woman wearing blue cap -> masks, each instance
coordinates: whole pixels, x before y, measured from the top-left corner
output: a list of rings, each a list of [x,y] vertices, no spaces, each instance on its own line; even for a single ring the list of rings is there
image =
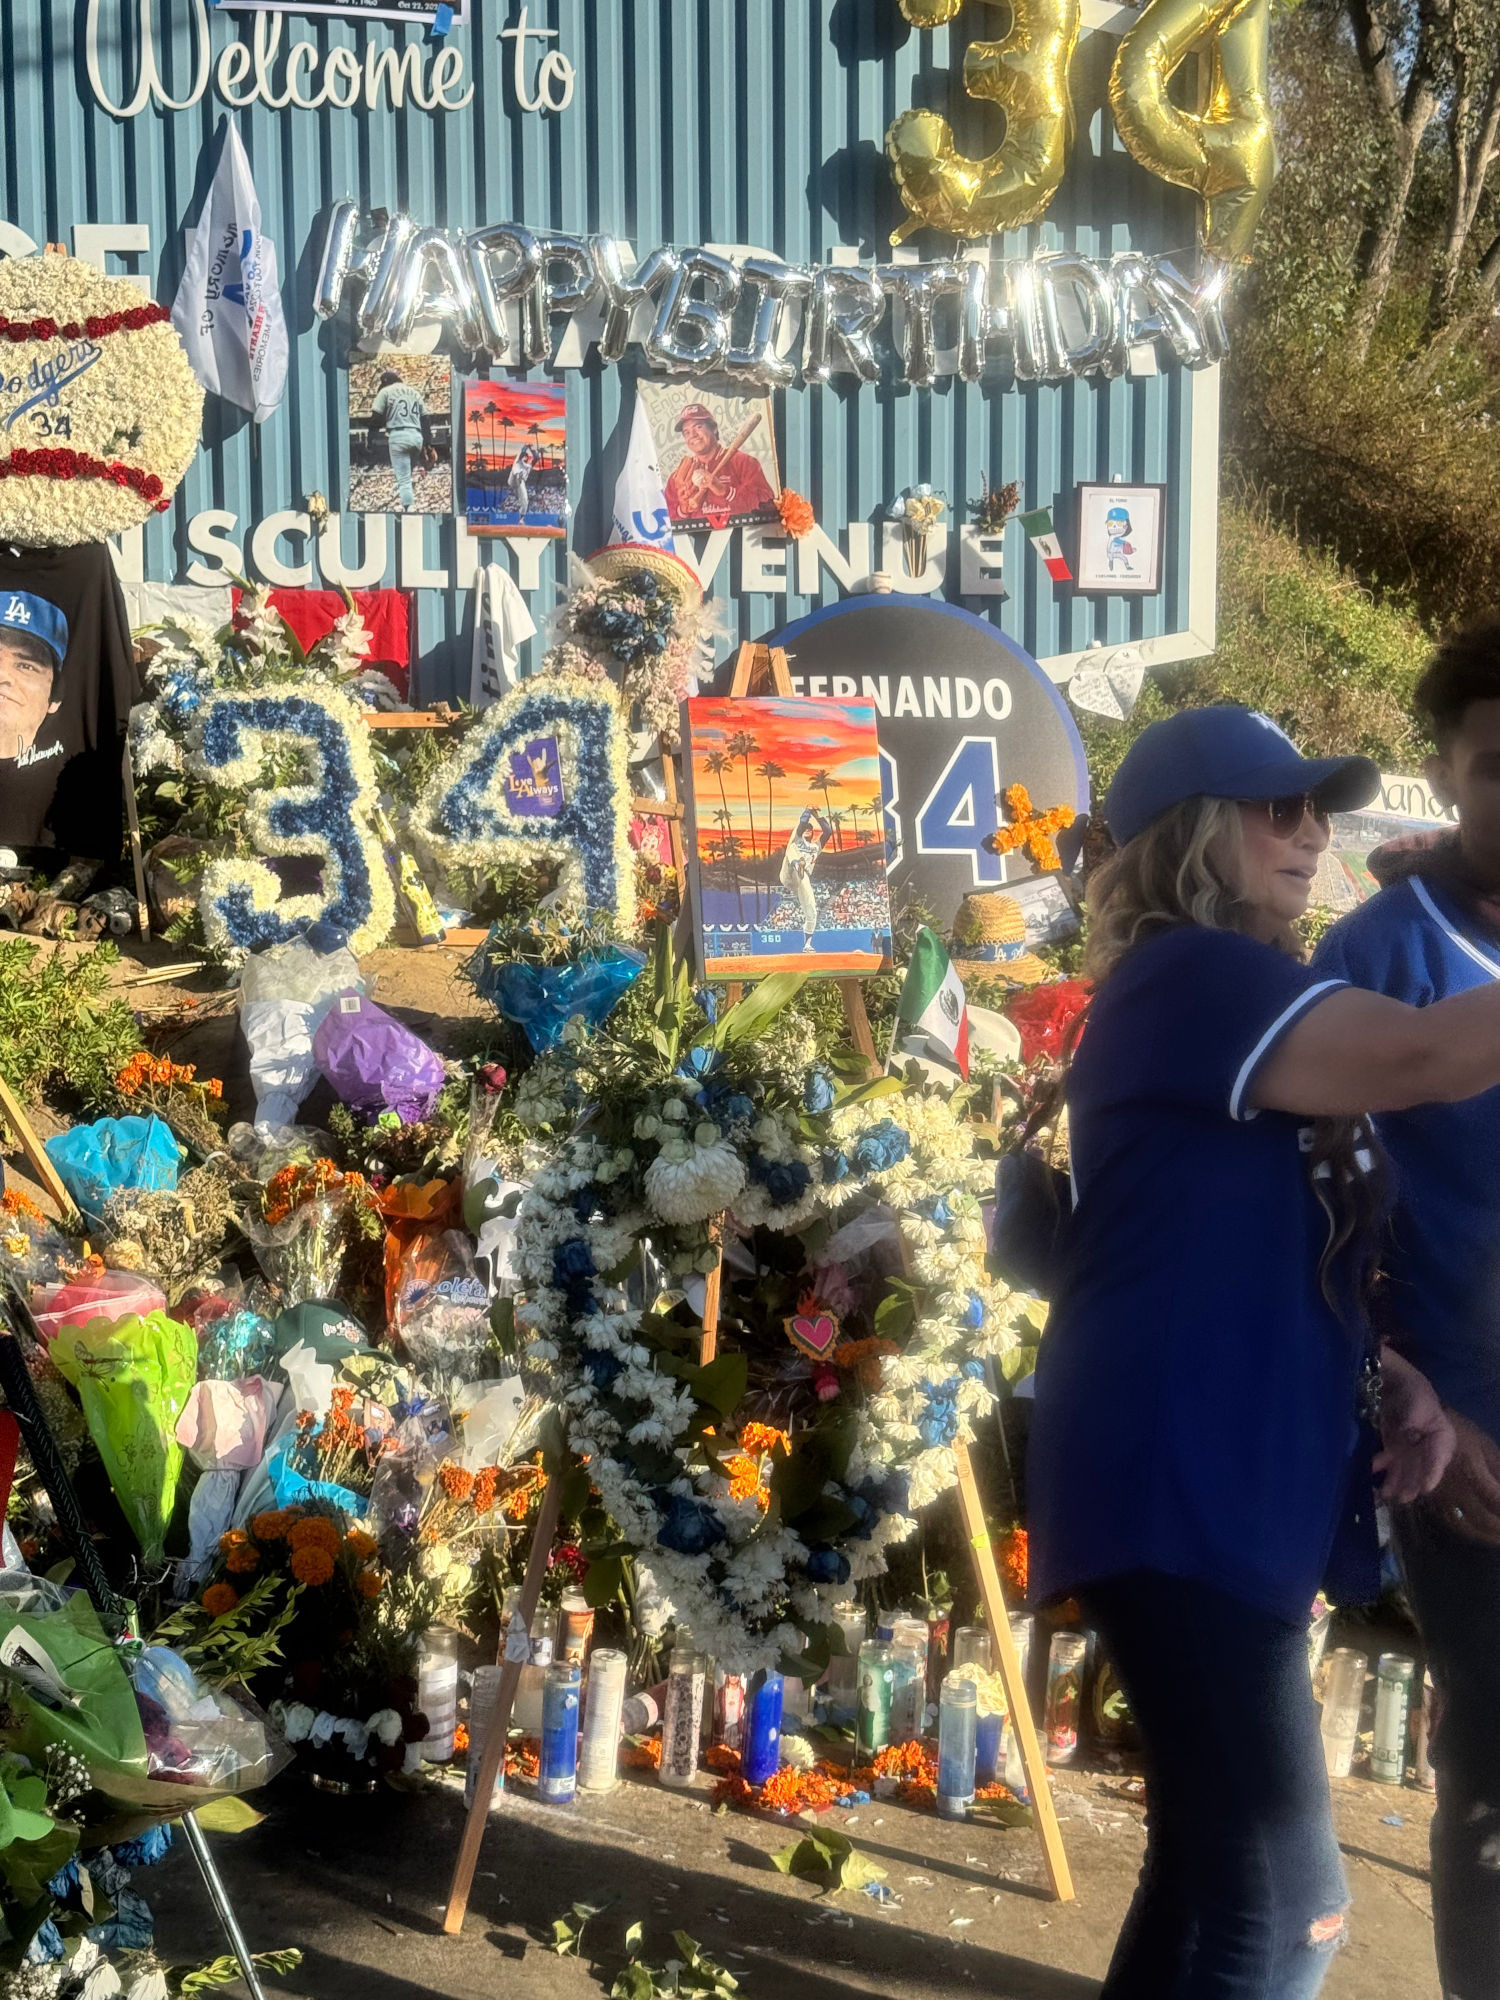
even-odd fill
[[[1377,767],[1364,758],[1305,760],[1272,721],[1243,709],[1210,706],[1152,725],[1131,747],[1106,795],[1105,816],[1120,849],[1091,879],[1089,969],[1098,987],[1066,1084],[1074,1192],[1038,1374],[1028,1480],[1033,1596],[1079,1595],[1101,1633],[1143,1734],[1149,1777],[1147,1862],[1103,1992],[1113,2000],[1308,2000],[1343,1934],[1346,1900],[1304,1644],[1310,1603],[1320,1586],[1355,1604],[1379,1593],[1371,1469],[1390,1503],[1410,1502],[1437,1484],[1452,1449],[1452,1430],[1425,1379],[1371,1338],[1362,1301],[1383,1200],[1382,1160],[1364,1113],[1465,1098],[1500,1083],[1500,983],[1419,1009],[1312,974],[1294,940],[1333,811],[1361,806],[1379,790]]]

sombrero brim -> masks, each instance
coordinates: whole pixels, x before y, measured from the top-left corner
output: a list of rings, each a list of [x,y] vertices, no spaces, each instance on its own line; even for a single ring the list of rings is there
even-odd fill
[[[683,609],[694,609],[703,602],[703,589],[693,569],[673,553],[654,546],[625,543],[605,545],[587,559],[587,566],[596,577],[605,581],[618,582],[644,570],[654,576],[661,587],[669,592]]]

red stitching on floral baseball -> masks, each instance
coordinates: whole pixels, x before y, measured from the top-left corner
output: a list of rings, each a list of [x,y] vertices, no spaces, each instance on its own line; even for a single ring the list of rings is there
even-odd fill
[[[98,340],[123,330],[140,330],[149,326],[169,322],[171,313],[164,306],[154,303],[112,314],[91,316],[82,321],[59,322],[51,316],[42,316],[30,321],[12,321],[0,314],[0,336],[18,344],[30,339],[50,340],[60,336],[73,341],[84,337]]]
[[[107,462],[67,447],[32,449],[18,447],[0,462],[0,478],[38,476],[69,481],[79,479],[106,481],[130,489],[162,510],[170,501],[162,499],[163,482],[159,475],[116,461]]]

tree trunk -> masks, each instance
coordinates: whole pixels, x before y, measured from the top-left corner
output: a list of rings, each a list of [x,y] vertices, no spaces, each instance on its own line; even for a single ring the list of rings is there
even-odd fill
[[[1494,313],[1497,290],[1500,286],[1500,236],[1496,236],[1482,255],[1476,273],[1476,297],[1469,309],[1457,317],[1452,317],[1433,336],[1424,352],[1410,365],[1408,376],[1409,385],[1419,389],[1426,386],[1442,361],[1455,345],[1467,335],[1478,330]]]
[[[1429,95],[1418,121],[1403,122],[1397,156],[1397,174],[1365,262],[1359,294],[1351,323],[1355,357],[1362,362],[1366,359],[1374,330],[1387,296],[1401,240],[1421,142],[1436,105]]]
[[[1436,337],[1452,319],[1461,266],[1500,140],[1500,62],[1495,66],[1480,127],[1471,147],[1466,145],[1468,92],[1465,85],[1450,115],[1450,194],[1448,228],[1441,261],[1432,286],[1427,319],[1429,339]]]

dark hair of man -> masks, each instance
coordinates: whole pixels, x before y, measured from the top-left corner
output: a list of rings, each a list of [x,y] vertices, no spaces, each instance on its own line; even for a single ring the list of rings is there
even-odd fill
[[[1477,701],[1500,700],[1500,614],[1489,614],[1453,632],[1440,643],[1416,687],[1413,701],[1438,749],[1443,751],[1462,727],[1468,708]]]
[[[380,387],[399,384],[402,379],[398,371],[388,368],[382,372],[380,379]]]

